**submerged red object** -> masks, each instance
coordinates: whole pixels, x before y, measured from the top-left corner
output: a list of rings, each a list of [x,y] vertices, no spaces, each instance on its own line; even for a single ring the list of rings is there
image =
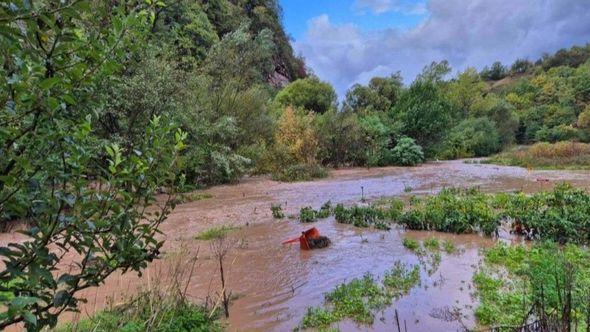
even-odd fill
[[[299,242],[301,250],[308,250],[327,247],[330,243],[330,240],[326,236],[321,236],[319,231],[314,227],[302,232],[302,236],[288,240],[284,241],[283,244],[289,244]]]

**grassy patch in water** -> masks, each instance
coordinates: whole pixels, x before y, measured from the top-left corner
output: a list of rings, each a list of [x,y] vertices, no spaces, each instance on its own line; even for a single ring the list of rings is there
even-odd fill
[[[325,329],[337,322],[346,319],[350,319],[358,324],[367,325],[373,324],[375,312],[384,308],[392,303],[393,299],[400,297],[408,293],[410,289],[420,283],[419,266],[409,267],[397,261],[391,270],[386,273],[382,284],[375,280],[374,276],[367,274],[361,278],[354,279],[348,283],[343,283],[325,295],[325,307],[309,307],[300,324],[300,329],[315,328]]]
[[[481,232],[487,235],[495,234],[502,220],[509,217],[513,222],[513,230],[518,233],[524,234],[533,239],[550,240],[562,243],[570,242],[579,243],[590,243],[590,194],[583,189],[577,189],[568,184],[559,184],[551,191],[541,192],[530,195],[522,193],[513,193],[485,194],[475,189],[445,189],[436,195],[419,198],[413,198],[408,206],[399,219],[399,223],[411,229],[418,230],[431,230],[456,233],[468,233]]]
[[[382,209],[374,205],[366,206],[362,206],[354,205],[348,208],[341,204],[338,204],[334,210],[335,218],[337,222],[345,224],[350,224],[355,226],[364,228],[373,226],[378,229],[386,230],[390,230],[390,221],[388,218],[388,214]]]
[[[283,219],[285,216],[281,204],[271,204],[271,211],[273,218],[278,219]]]
[[[224,226],[213,227],[202,232],[198,234],[195,238],[198,240],[203,240],[207,241],[216,239],[221,238],[225,236],[231,232],[236,230],[240,228],[239,227],[223,225]]]
[[[486,326],[519,326],[523,323],[546,317],[546,322],[552,326],[570,326],[572,331],[586,331],[586,327],[590,322],[590,251],[586,248],[574,245],[560,246],[553,243],[541,243],[530,247],[499,244],[484,252],[484,262],[473,278],[480,303],[475,312],[479,323]]]
[[[212,198],[214,197],[212,194],[208,193],[184,193],[179,196],[178,201],[179,204],[185,203],[203,200]]]

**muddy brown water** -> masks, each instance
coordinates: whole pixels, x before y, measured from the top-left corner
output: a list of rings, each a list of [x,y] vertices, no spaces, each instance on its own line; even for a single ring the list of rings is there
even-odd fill
[[[160,287],[167,282],[170,272],[178,265],[190,270],[190,260],[198,256],[193,274],[186,286],[187,295],[198,302],[214,297],[220,290],[218,268],[209,242],[194,239],[196,234],[213,226],[230,225],[241,227],[228,237],[234,244],[226,260],[227,289],[236,297],[230,308],[230,318],[225,322],[228,331],[290,331],[300,323],[307,307],[323,305],[323,295],[339,284],[360,277],[369,272],[379,278],[398,260],[408,264],[419,264],[418,257],[403,246],[403,237],[422,239],[432,236],[453,241],[460,250],[457,254],[443,254],[440,266],[430,275],[421,268],[421,283],[386,309],[376,314],[373,326],[360,326],[347,320],[337,325],[341,331],[397,331],[394,317],[397,310],[401,324],[407,326],[408,331],[453,331],[477,326],[472,313],[477,304],[471,279],[480,259],[480,249],[492,245],[494,240],[474,235],[457,235],[427,232],[416,232],[395,228],[389,232],[355,228],[351,226],[338,224],[331,218],[312,224],[301,224],[294,217],[303,205],[318,208],[325,202],[352,204],[358,202],[362,195],[368,200],[405,195],[404,189],[411,186],[414,195],[433,193],[444,187],[480,187],[483,191],[494,192],[522,190],[528,192],[551,188],[554,184],[565,181],[579,187],[590,188],[590,171],[530,171],[520,168],[450,161],[428,164],[411,168],[345,169],[333,171],[329,178],[313,182],[291,183],[278,183],[262,177],[244,179],[240,184],[214,187],[205,191],[212,194],[212,198],[179,205],[162,227],[167,240],[163,258],[151,264],[141,278],[131,274],[111,276],[103,286],[83,292],[82,296],[88,299],[80,314],[67,314],[61,321],[81,319],[109,305],[121,303],[141,289]],[[297,245],[281,245],[282,241],[296,236],[313,225],[333,241],[329,248],[311,251],[300,251]],[[270,203],[281,203],[288,218],[281,220],[272,219]],[[0,240],[1,245],[14,240],[14,234],[2,234]]]

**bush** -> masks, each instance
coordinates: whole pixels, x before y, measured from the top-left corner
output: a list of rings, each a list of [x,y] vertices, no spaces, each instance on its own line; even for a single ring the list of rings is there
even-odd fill
[[[277,219],[281,219],[285,217],[281,204],[271,204],[271,210],[273,218]]]
[[[462,233],[472,233],[480,231],[485,234],[490,235],[495,232],[499,223],[499,218],[489,203],[487,196],[474,189],[465,191],[454,189],[444,189],[439,194],[421,199],[413,199],[410,209],[401,215],[399,222],[410,229],[419,230],[432,230],[445,232]]]
[[[187,302],[183,299],[162,297],[147,293],[143,293],[136,297],[132,305],[125,305],[101,312],[88,319],[83,320],[76,323],[71,323],[55,329],[59,332],[109,332],[113,331],[136,332],[145,332],[149,331],[160,332],[174,331],[179,332],[205,332],[222,331],[216,314],[212,315],[203,307]]]
[[[299,219],[301,223],[308,223],[315,222],[317,219],[316,211],[312,208],[310,207],[304,207],[300,209]]]
[[[414,139],[407,137],[403,137],[398,140],[397,144],[392,151],[392,157],[394,164],[404,166],[414,166],[423,162],[424,160],[424,154],[421,147],[415,143]]]
[[[288,85],[279,92],[274,100],[285,107],[290,106],[300,108],[320,114],[328,111],[336,107],[336,93],[331,85],[328,83],[320,81],[317,77],[308,77],[308,78],[296,80]]]
[[[337,222],[345,224],[350,224],[355,226],[364,228],[372,226],[378,229],[389,230],[390,228],[389,223],[386,221],[387,217],[387,213],[381,209],[375,206],[360,206],[354,205],[348,209],[341,204],[338,204],[334,210],[335,218]]]
[[[493,122],[487,118],[475,118],[473,119],[467,119],[463,121],[458,125],[452,129],[445,141],[442,157],[449,159],[487,156],[499,151],[501,146],[500,143],[500,138]]]
[[[323,167],[319,165],[297,164],[296,165],[288,166],[283,170],[272,174],[273,180],[287,182],[304,181],[308,181],[313,179],[324,178],[328,176],[328,171]]]

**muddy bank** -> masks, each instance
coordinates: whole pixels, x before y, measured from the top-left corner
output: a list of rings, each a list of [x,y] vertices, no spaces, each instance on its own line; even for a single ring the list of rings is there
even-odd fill
[[[411,264],[419,264],[418,257],[402,245],[403,237],[422,239],[430,235],[452,240],[461,250],[457,255],[442,254],[441,264],[430,276],[425,269],[421,270],[421,284],[376,317],[375,324],[361,330],[391,331],[395,309],[411,331],[457,330],[475,325],[472,308],[477,304],[472,293],[471,277],[479,261],[478,249],[493,244],[492,240],[473,235],[455,235],[421,232],[360,230],[350,226],[338,224],[329,219],[313,224],[332,240],[330,248],[302,253],[297,246],[282,246],[280,241],[296,236],[309,226],[288,218],[278,221],[271,217],[270,203],[281,203],[287,216],[296,215],[302,206],[320,207],[324,202],[343,203],[359,202],[362,192],[367,200],[374,200],[388,196],[406,195],[406,188],[412,188],[412,194],[424,194],[436,192],[445,186],[466,187],[480,186],[482,190],[491,192],[520,190],[531,192],[550,188],[556,183],[567,181],[576,186],[590,188],[590,172],[550,171],[528,171],[521,168],[490,165],[468,164],[460,161],[425,164],[414,168],[345,169],[332,171],[329,178],[314,182],[296,183],[278,183],[264,177],[248,178],[238,185],[214,187],[206,191],[212,198],[179,205],[162,228],[167,239],[164,258],[150,265],[142,278],[131,275],[113,275],[104,286],[86,291],[83,296],[89,300],[78,316],[83,317],[112,303],[122,302],[140,287],[151,287],[164,283],[173,265],[180,259],[189,260],[199,254],[194,274],[186,289],[192,298],[203,301],[219,292],[218,270],[208,242],[194,239],[196,234],[213,226],[232,225],[242,227],[229,235],[234,244],[227,261],[228,287],[236,297],[231,307],[228,331],[290,331],[299,323],[307,307],[322,305],[324,293],[341,283],[363,275],[368,271],[379,277],[398,260]],[[354,323],[344,322],[338,326],[344,331],[359,329]],[[0,240],[3,244],[13,239],[11,234],[3,234]],[[77,318],[71,313],[64,320]]]

